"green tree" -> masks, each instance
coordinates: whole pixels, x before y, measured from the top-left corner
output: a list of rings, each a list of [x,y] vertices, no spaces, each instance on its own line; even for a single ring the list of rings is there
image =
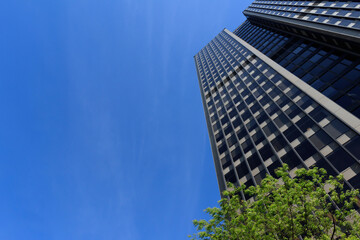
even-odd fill
[[[210,220],[194,220],[193,222],[198,232],[189,237],[193,240],[201,239],[206,240],[245,240],[256,239],[271,240],[275,239],[280,240],[288,239],[293,240],[301,238],[305,240],[318,239],[328,240],[333,239],[360,239],[360,217],[353,208],[353,204],[358,200],[359,190],[344,190],[343,177],[340,175],[336,177],[328,176],[324,169],[313,168],[309,170],[303,169],[297,170],[295,178],[289,177],[287,164],[276,171],[277,179],[269,175],[258,186],[249,188],[228,186],[228,191],[223,192],[224,198],[219,201],[219,207],[209,208],[205,210],[210,216]],[[240,196],[241,191],[251,198],[245,202]]]

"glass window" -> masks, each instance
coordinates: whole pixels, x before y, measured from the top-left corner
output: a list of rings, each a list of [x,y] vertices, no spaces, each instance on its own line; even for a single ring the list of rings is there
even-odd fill
[[[285,90],[287,87],[291,86],[291,83],[288,81],[284,79],[282,79],[280,84],[278,86],[281,90]]]
[[[302,92],[296,87],[292,87],[289,92],[286,93],[288,97],[289,96],[290,98],[294,98],[300,94]]]
[[[263,179],[265,178],[267,173],[265,172],[267,171],[263,170],[261,172],[254,176],[255,182],[258,184],[260,184],[262,180]]]
[[[227,115],[225,115],[221,120],[222,125],[224,125],[224,124],[229,122],[229,119]]]
[[[302,141],[300,145],[298,145],[295,149],[299,155],[300,155],[303,160],[305,160],[312,156],[316,153],[317,153],[317,150],[313,147],[309,141],[305,140]]]
[[[221,161],[223,169],[224,169],[230,166],[232,163],[229,155],[227,155],[222,159],[221,160]]]
[[[311,99],[311,98],[306,95],[304,97],[303,95],[297,103],[301,108],[305,110],[308,107],[313,103],[315,102]]]
[[[319,91],[322,91],[325,87],[329,86],[328,85],[319,79],[320,80],[317,80],[313,83],[310,85]]]
[[[320,106],[316,107],[313,111],[312,110],[309,114],[313,119],[319,123],[320,122],[325,118],[331,115],[329,112],[322,107]]]
[[[245,112],[241,115],[244,121],[246,121],[249,117],[250,119],[251,114],[249,110],[247,109],[245,109]]]
[[[286,153],[282,158],[281,156],[281,160],[285,163],[288,164],[290,169],[292,169],[300,164],[301,164],[301,160],[299,158],[292,149],[291,151],[290,149],[290,151]]]
[[[262,147],[259,151],[260,154],[264,161],[265,159],[265,161],[274,155],[273,151],[270,146],[271,145],[267,144],[266,145]]]
[[[335,83],[331,86],[338,90],[346,91],[347,90],[353,86],[355,84],[351,82],[352,81],[345,79],[347,78],[340,78],[339,80],[335,81]]]
[[[233,184],[237,182],[236,176],[234,171],[233,169],[225,175],[225,178],[226,182],[230,182],[233,183]]]
[[[225,143],[224,143],[218,148],[220,155],[226,151],[227,149],[227,147]]]
[[[249,123],[247,124],[246,125],[247,128],[249,132],[250,132],[256,128],[257,127],[256,122],[254,119],[251,119]]]
[[[267,116],[265,113],[266,112],[261,111],[260,113],[256,118],[259,124],[260,124],[269,118]]]
[[[232,128],[230,124],[225,128],[224,133],[225,131],[225,135],[227,135],[231,132],[232,132],[233,129]]]
[[[308,60],[312,62],[314,63],[320,60],[320,59],[324,56],[319,53],[316,54]]]
[[[345,26],[345,27],[352,23],[354,21],[347,19],[342,19],[339,25],[341,26]]]
[[[281,168],[281,165],[280,161],[276,160],[278,161],[273,162],[270,166],[267,167],[268,170],[272,176],[276,177],[275,170],[279,168],[280,166]]]
[[[280,113],[278,117],[274,119],[274,123],[279,127],[277,128],[280,128],[285,125],[285,124],[289,122],[289,121],[285,114],[284,113]]]
[[[281,93],[280,97],[276,102],[281,108],[283,107],[291,101],[289,99],[286,95],[282,94]]]
[[[330,175],[334,176],[338,175],[338,174],[325,159],[322,158],[316,162],[316,166],[320,168],[324,168],[327,172]]]
[[[352,98],[348,95],[345,95],[343,96],[337,100],[336,101],[339,105],[343,107],[349,111],[351,111],[356,108],[359,104],[356,100]]]
[[[253,154],[247,159],[247,160],[251,169],[252,170],[257,167],[261,164],[261,160],[257,153]]]
[[[321,74],[323,72],[324,68],[319,65],[317,66],[310,71],[311,74],[315,76],[317,76]]]
[[[297,65],[293,64],[295,63],[290,63],[286,68],[288,71],[293,72],[296,68],[297,70]]]
[[[265,125],[263,129],[264,131],[267,136],[271,135],[271,134],[276,132],[277,131],[276,127],[273,122],[269,122],[266,126]]]
[[[301,136],[302,136],[301,132],[296,128],[297,127],[293,125],[291,126],[286,130],[284,132],[285,137],[287,138],[289,142],[291,142],[300,137]]]
[[[254,104],[250,109],[253,113],[258,112],[256,111],[260,110],[261,107],[260,104],[259,105],[256,101]]]
[[[313,135],[309,138],[312,143],[320,150],[321,149],[325,146],[331,143],[332,141],[332,139],[330,137],[326,132],[321,129],[318,131]]]
[[[352,111],[352,115],[353,113],[356,117],[360,118],[360,107],[357,107],[356,109]]]
[[[215,135],[215,137],[217,142],[218,142],[224,138],[222,131],[221,131],[219,132]]]
[[[337,78],[338,74],[333,73],[335,72],[329,71],[325,73],[325,74],[320,77],[322,81],[330,83],[334,81]]]
[[[334,166],[339,172],[341,172],[347,168],[357,162],[352,158],[343,148],[339,147],[327,157]]]
[[[360,72],[359,70],[355,68],[344,75],[344,78],[346,78],[352,82],[357,82],[360,78]]]
[[[359,189],[360,187],[360,174],[358,174],[349,180],[348,181],[354,188]]]
[[[298,47],[293,51],[293,53],[297,54],[304,49],[302,47]]]
[[[255,99],[251,94],[245,101],[248,105],[253,102],[255,101]]]
[[[313,53],[313,49],[308,49],[310,50],[307,50],[300,55],[300,57],[304,58],[304,59],[311,55]]]
[[[286,146],[287,146],[287,142],[286,142],[285,138],[280,135],[279,135],[275,137],[276,138],[271,141],[271,143],[272,145],[276,151],[279,151]]]
[[[253,180],[251,179],[248,180],[248,181],[243,184],[247,187],[245,188],[247,188],[251,186],[254,186]],[[245,196],[245,198],[248,199],[250,198],[250,195],[249,197],[246,193]]]
[[[241,144],[241,146],[243,150],[244,153],[246,153],[252,149],[253,147],[253,146],[250,139],[248,138],[245,142]]]
[[[345,146],[346,149],[356,157],[359,159],[360,159],[360,138],[359,136],[355,136],[357,137],[352,138]]]
[[[242,155],[241,151],[239,146],[237,146],[231,153],[231,155],[233,159],[234,162],[239,159],[240,159],[240,158]]]
[[[336,89],[330,86],[330,87],[327,88],[323,93],[323,94],[329,98],[334,100],[341,96],[342,93]]]
[[[360,16],[360,11],[352,10],[354,11],[352,11],[350,16],[352,17],[359,18]]]
[[[314,127],[316,125],[314,121],[312,120],[311,119],[311,118],[306,115],[302,117],[296,124],[301,130],[302,131],[305,133],[308,129]]]
[[[346,65],[340,63],[336,65],[331,68],[331,70],[338,74],[342,73],[347,67]]]
[[[281,92],[278,88],[273,88],[272,91],[269,92],[269,94],[271,98],[274,98],[282,93]]]
[[[256,132],[252,137],[255,144],[256,145],[263,141],[264,139],[265,141],[265,136],[263,134],[260,130],[258,127]]]
[[[235,116],[237,115],[237,111],[234,109],[230,111],[229,114],[229,115],[231,119]]]
[[[308,73],[306,75],[302,77],[302,80],[306,82],[307,83],[313,82],[312,81],[314,77],[312,74]]]
[[[335,57],[335,55],[332,55],[329,57],[324,59],[319,65],[325,68],[329,68],[332,64],[334,61],[331,57],[332,56],[333,56],[334,59]]]
[[[237,143],[237,140],[235,134],[233,134],[228,138],[227,142],[228,140],[228,143],[229,147],[230,147]]]
[[[247,175],[249,172],[248,168],[245,161],[243,162],[239,165],[236,168],[237,173],[239,177],[240,178],[241,178]]]
[[[360,87],[359,85],[357,86],[350,91],[349,91],[348,95],[352,98],[357,101],[360,101]]]
[[[270,117],[271,116],[276,112],[280,110],[279,109],[273,102],[266,110]]]
[[[299,77],[301,77],[304,73],[305,75],[306,70],[303,68],[300,67],[295,71],[292,73]]]
[[[336,138],[350,130],[348,127],[339,120],[337,119],[332,120],[329,124],[324,127],[324,129],[328,134],[334,138]]]
[[[216,113],[215,115],[211,117],[211,122],[215,123],[213,122],[217,121],[217,118],[218,120]]]
[[[239,126],[241,125],[241,119],[237,116],[233,122],[233,125],[235,129]]]

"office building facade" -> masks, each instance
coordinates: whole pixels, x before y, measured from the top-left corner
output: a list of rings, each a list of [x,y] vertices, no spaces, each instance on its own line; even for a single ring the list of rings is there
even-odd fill
[[[255,1],[243,12],[248,19],[233,32],[225,29],[221,32],[194,57],[196,66],[219,186],[221,192],[226,189],[226,182],[247,186],[259,184],[266,174],[274,174],[274,170],[284,163],[289,164],[291,176],[298,168],[310,168],[314,166],[325,168],[331,175],[344,174],[346,188],[360,188],[360,25],[360,2],[350,1]]]

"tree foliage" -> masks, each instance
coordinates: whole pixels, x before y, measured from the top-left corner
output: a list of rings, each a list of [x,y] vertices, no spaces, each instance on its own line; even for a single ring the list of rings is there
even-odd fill
[[[249,188],[228,186],[228,191],[223,192],[224,198],[219,201],[219,207],[209,208],[205,210],[210,216],[211,220],[193,220],[198,232],[189,237],[193,240],[247,240],[252,239],[271,240],[275,239],[279,240],[290,239],[288,240],[302,239],[306,240],[315,239],[329,240],[334,239],[360,239],[360,217],[353,208],[353,204],[357,201],[358,190],[345,190],[342,176],[333,177],[327,175],[324,169],[313,168],[309,170],[303,169],[297,170],[295,178],[291,178],[288,173],[288,167],[285,165],[276,171],[277,179],[269,175],[258,186]],[[241,191],[251,198],[245,202],[240,196]]]

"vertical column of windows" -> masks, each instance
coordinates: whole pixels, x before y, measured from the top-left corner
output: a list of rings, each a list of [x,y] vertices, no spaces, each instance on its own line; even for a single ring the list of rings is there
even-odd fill
[[[226,181],[229,181],[238,184],[238,177],[234,171],[233,163],[229,152],[231,141],[225,141],[224,137],[222,137],[222,139],[220,143],[218,143],[218,148],[221,161],[224,169],[224,173]],[[220,121],[222,125],[221,131],[221,135],[223,136],[227,136],[231,133],[232,129],[228,121],[228,116],[225,110],[224,105],[225,105],[222,98],[218,97],[217,102],[222,103],[217,108],[218,113],[220,117]],[[222,91],[222,86],[218,88],[218,93],[221,95],[226,96]],[[209,54],[209,49],[211,49],[212,43],[208,49],[207,50]],[[220,133],[220,129],[219,132],[217,133]]]
[[[236,113],[239,114],[235,108],[234,107],[237,103],[235,102],[236,100],[241,101],[240,98],[235,99],[236,94],[233,90],[234,88],[229,81],[228,78],[226,84],[223,89],[230,95],[229,91],[233,92],[233,97],[227,100],[227,111],[234,115],[229,122],[234,130],[235,134],[232,134],[231,137],[235,137],[238,143],[238,144],[232,146],[231,152],[232,158],[236,160],[234,164],[238,177],[241,176],[240,182],[248,186],[254,184],[255,180],[252,174],[250,174],[251,168],[249,163],[245,157],[245,153],[243,148],[241,146],[241,142],[237,133],[242,130],[246,131],[242,117],[239,115],[237,119],[234,119]],[[219,48],[219,44],[215,42],[215,47]],[[220,51],[220,55],[224,52]],[[241,155],[241,159],[240,156],[238,156]]]
[[[237,134],[240,143],[247,160],[249,166],[251,170],[251,172],[255,179],[255,184],[259,183],[262,178],[267,174],[265,173],[270,173],[265,166],[264,161],[259,153],[256,149],[256,145],[252,136],[253,136],[256,131],[255,128],[257,128],[255,119],[251,116],[250,112],[249,105],[253,106],[251,98],[249,98],[249,91],[243,90],[247,88],[242,88],[242,91],[237,93],[238,96],[242,96],[243,100],[241,104],[239,103],[237,108],[239,116],[246,127],[241,131],[238,132],[243,134]],[[234,85],[231,89],[236,89]],[[247,181],[246,185],[250,184]],[[223,40],[221,44],[224,44]]]
[[[212,130],[210,134],[212,134],[216,136],[216,133],[222,131],[222,129],[218,121],[216,110],[215,108],[214,110],[214,102],[216,98],[216,94],[214,99],[210,92],[206,92],[205,89],[202,89],[204,97],[206,93],[206,101],[207,111],[205,108],[205,114],[209,116],[211,126]],[[206,64],[208,64],[206,61],[206,52],[203,48],[196,56],[200,56],[201,60],[200,59],[201,63],[197,62],[198,67],[200,64],[200,69],[206,68]],[[218,181],[220,182],[218,183],[225,182],[229,179],[225,179],[223,170],[220,165],[220,168],[216,167],[217,168],[218,178],[222,178],[223,179]],[[216,149],[217,155],[219,155],[219,151],[221,151],[221,149]],[[207,81],[205,75],[203,81]],[[218,139],[217,138],[215,144],[217,144]],[[224,185],[220,188],[225,187]],[[199,61],[199,57],[197,58]]]

